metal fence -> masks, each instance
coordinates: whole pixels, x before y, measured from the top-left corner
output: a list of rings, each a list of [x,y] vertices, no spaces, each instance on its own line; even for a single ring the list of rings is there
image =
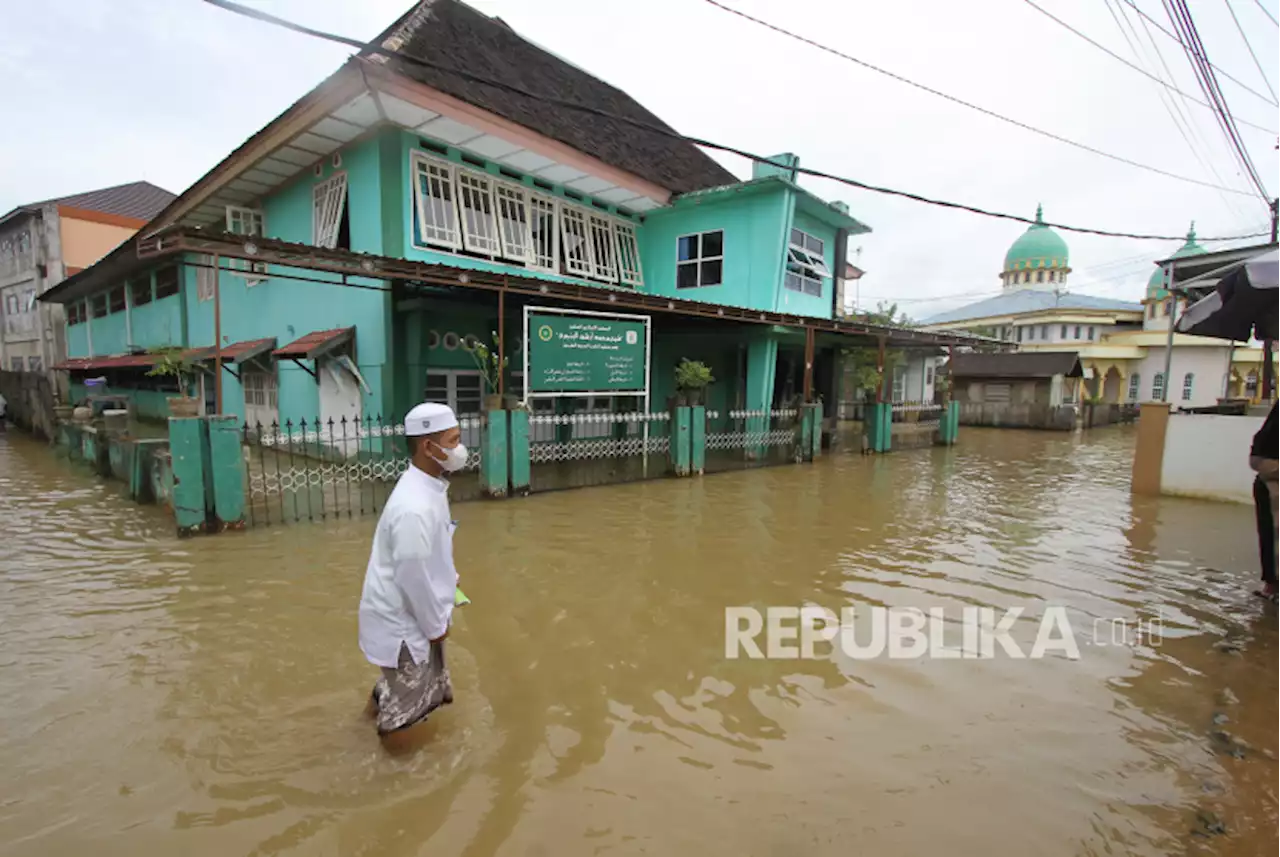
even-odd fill
[[[799,452],[799,409],[784,408],[768,410],[750,410],[738,409],[722,412],[710,410],[706,411],[706,472],[712,472],[794,462]]]
[[[381,416],[328,419],[243,424],[242,433],[246,475],[246,521],[250,526],[343,518],[379,514],[409,460],[402,423],[385,423]],[[465,500],[480,496],[479,472],[484,425],[480,416],[463,416],[458,419],[465,435],[477,441],[468,445],[469,456],[464,470],[450,476],[450,499]]]
[[[664,476],[670,472],[670,412],[593,412],[566,414],[532,414],[529,419],[530,491],[537,492],[633,481]]]

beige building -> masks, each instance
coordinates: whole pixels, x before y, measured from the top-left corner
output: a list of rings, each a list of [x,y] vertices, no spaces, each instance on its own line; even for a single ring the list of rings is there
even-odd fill
[[[144,225],[175,196],[169,192],[143,181],[18,206],[0,218],[0,370],[42,372],[66,357],[62,307],[38,303],[36,297],[65,278],[95,263]]]
[[[1174,300],[1164,288],[1163,269],[1154,270],[1143,301],[1134,303],[1067,292],[1070,270],[1067,244],[1043,220],[1039,209],[1035,223],[1009,248],[1001,275],[1003,294],[926,319],[921,328],[931,331],[964,331],[1017,342],[1020,351],[1076,352],[1084,373],[1079,398],[1117,404],[1165,401],[1182,408],[1214,405],[1220,397],[1245,397],[1256,400],[1260,394],[1262,348],[1256,343],[1235,347],[1219,339],[1175,334],[1166,379],[1166,350]],[[1182,258],[1204,253],[1192,226],[1184,243],[1170,258]]]

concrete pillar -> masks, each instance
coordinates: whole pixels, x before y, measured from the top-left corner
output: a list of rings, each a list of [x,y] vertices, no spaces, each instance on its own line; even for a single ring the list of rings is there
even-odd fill
[[[522,409],[508,412],[509,438],[509,473],[510,487],[513,494],[528,495],[530,488],[531,470],[530,451],[529,412]]]
[[[770,423],[768,414],[772,407],[778,354],[778,341],[767,333],[752,339],[748,345],[746,391],[746,410],[763,414],[746,419],[746,433],[762,435],[768,432]],[[766,447],[748,444],[747,453],[750,458],[758,457]]]
[[[812,412],[813,429],[809,454],[810,460],[817,460],[821,455],[822,438],[824,422],[824,407],[822,402],[819,401],[809,406]]]
[[[208,443],[206,422],[199,418],[169,418],[169,428],[173,486],[172,502],[179,536],[191,535],[201,530],[206,522],[205,450]]]
[[[670,437],[669,456],[672,469],[676,476],[688,476],[691,468],[691,452],[690,445],[691,423],[691,408],[686,406],[678,406],[672,410]]]
[[[245,524],[245,467],[242,449],[242,438],[238,418],[234,415],[222,415],[206,418],[208,423],[209,469],[206,476],[212,489],[215,530],[242,529]]]
[[[690,465],[692,472],[702,475],[705,470],[706,438],[706,408],[702,406],[695,406],[690,409]]]
[[[1170,406],[1165,402],[1148,402],[1141,405],[1138,423],[1131,480],[1131,491],[1137,494],[1157,495],[1161,493],[1164,452]]]
[[[508,413],[504,410],[493,410],[488,412],[486,428],[483,434],[480,477],[482,489],[486,496],[498,498],[507,496],[509,480],[508,439]]]

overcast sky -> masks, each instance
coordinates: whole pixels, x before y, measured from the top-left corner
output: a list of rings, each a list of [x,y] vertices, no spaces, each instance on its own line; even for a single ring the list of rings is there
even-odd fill
[[[1119,164],[1016,128],[783,37],[697,0],[479,0],[472,5],[501,17],[523,35],[628,92],[680,131],[763,154],[794,151],[803,165],[881,185],[1029,216],[1042,201],[1049,220],[1113,230],[1182,235],[1193,218],[1202,237],[1265,230],[1268,212],[1259,198],[1229,194]],[[43,0],[8,8],[0,35],[0,66],[7,82],[0,150],[0,212],[25,202],[144,178],[178,193],[342,63],[351,50],[231,15],[196,0]],[[1101,150],[1204,181],[1248,190],[1209,109],[1187,103],[1068,32],[1021,0],[897,0],[877,3],[828,0],[725,0],[728,4],[919,82]],[[801,182],[823,198],[845,200],[874,233],[860,237],[863,303],[895,298],[916,318],[995,293],[1004,252],[1025,227],[805,178]],[[1068,235],[1074,291],[1138,299],[1155,260],[1178,244]],[[1157,63],[1141,23],[1124,0],[1037,0],[1039,4],[1132,62]],[[319,28],[369,40],[411,4],[404,0],[254,0],[259,8]],[[1210,59],[1257,91],[1268,91],[1223,1],[1191,2]],[[1252,0],[1230,0],[1274,88],[1280,62],[1277,29]],[[1276,135],[1241,126],[1241,132],[1270,195],[1278,192]],[[1275,129],[1278,109],[1225,79],[1221,87],[1236,116]],[[1183,91],[1199,91],[1179,46],[1152,28],[1152,35]],[[1192,153],[1169,114],[1162,91],[1193,118]],[[1111,12],[1126,8],[1144,53],[1136,59]],[[749,177],[750,164],[727,156],[721,161],[739,177]],[[1168,28],[1159,0],[1134,0]],[[1277,0],[1260,0],[1275,15]]]

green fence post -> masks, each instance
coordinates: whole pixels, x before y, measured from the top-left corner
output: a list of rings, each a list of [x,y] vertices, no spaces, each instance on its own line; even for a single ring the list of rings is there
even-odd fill
[[[690,469],[690,438],[691,426],[690,414],[691,408],[687,406],[678,406],[673,409],[673,414],[671,422],[670,445],[669,454],[672,468],[676,476],[688,476]]]
[[[824,412],[823,403],[819,401],[812,405],[813,413],[813,428],[811,452],[810,456],[811,460],[817,460],[821,455],[823,430]]]
[[[705,470],[706,432],[706,409],[704,405],[690,407],[690,464],[692,472],[702,475]]]
[[[483,492],[489,497],[498,498],[506,497],[508,493],[508,421],[507,412],[503,410],[492,410],[487,413],[487,423],[483,438],[483,447],[481,459],[481,483]]]
[[[795,462],[810,460],[811,455],[813,430],[813,410],[810,404],[800,404],[800,414],[799,443],[796,449]]]
[[[947,408],[945,414],[946,422],[949,427],[947,445],[954,445],[958,440],[958,434],[960,410],[960,403],[956,401],[952,401],[947,403]]]
[[[218,530],[227,528],[242,529],[245,524],[245,468],[239,419],[234,415],[219,415],[207,418],[208,428],[209,467],[208,478],[212,489],[215,526]]]
[[[893,408],[892,403],[881,403],[881,416],[882,422],[881,445],[880,452],[887,453],[892,451],[892,440]]]
[[[193,535],[204,526],[206,519],[206,489],[204,460],[207,441],[207,425],[201,418],[169,418],[169,428],[173,486],[172,501],[179,536]]]
[[[510,464],[509,479],[512,493],[526,495],[530,492],[531,469],[529,423],[529,412],[523,409],[508,412],[509,434],[509,460]]]

